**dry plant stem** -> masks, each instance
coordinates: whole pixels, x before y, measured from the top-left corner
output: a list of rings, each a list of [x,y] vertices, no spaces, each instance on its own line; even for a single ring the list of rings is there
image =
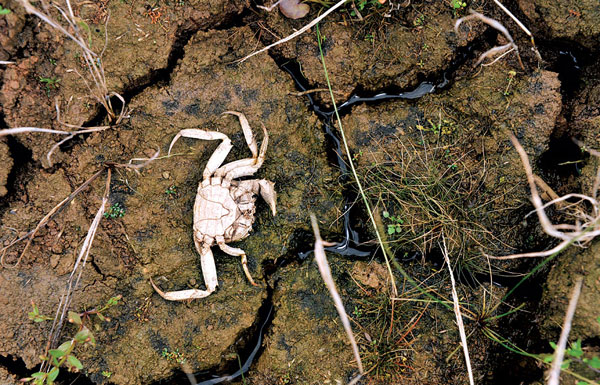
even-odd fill
[[[477,19],[490,26],[502,33],[509,42],[507,45],[492,48],[481,55],[475,65],[476,66],[486,58],[505,51],[506,50],[511,47],[515,50],[521,69],[525,69],[520,57],[518,48],[509,32],[501,23],[494,19],[487,17],[482,14],[472,10],[470,10],[470,15],[458,19],[455,23],[454,29],[456,34],[458,35],[458,29],[461,23],[473,19]]]
[[[65,317],[70,306],[73,292],[78,285],[88,258],[99,225],[104,213],[105,207],[108,202],[112,169],[107,168],[107,174],[105,190],[100,206],[91,224],[74,266],[70,275],[64,292],[60,300],[50,334],[45,355],[47,355],[50,348],[57,345],[58,339],[63,326]],[[48,370],[50,365],[45,365]],[[43,371],[45,362],[42,366]]]
[[[321,60],[323,65],[325,77],[332,102],[336,118],[342,138],[343,144],[354,179],[359,189],[360,194],[362,198],[369,216],[370,221],[376,234],[377,239],[382,251],[386,265],[389,274],[392,287],[392,297],[398,297],[398,292],[396,283],[390,263],[390,258],[386,250],[381,234],[365,192],[357,173],[356,168],[352,159],[343,127],[333,92],[322,50],[320,33],[317,25],[317,34]],[[394,306],[394,302],[392,302],[392,306]]]
[[[495,4],[503,10],[507,15],[513,19],[517,24],[530,38],[532,46],[532,49],[536,55],[537,59],[541,61],[542,61],[541,55],[538,50],[535,44],[534,38],[532,34],[526,26],[511,12],[499,1],[498,0],[494,0]]]
[[[583,282],[583,278],[579,277],[577,280],[573,289],[563,324],[561,333],[554,356],[554,358],[550,374],[548,381],[548,385],[558,385],[563,360],[573,318],[581,291]]]
[[[511,141],[515,147],[522,161],[526,174],[531,193],[531,199],[542,227],[545,233],[553,237],[560,239],[562,243],[551,249],[546,251],[511,255],[499,257],[488,256],[489,258],[500,259],[513,259],[527,257],[545,257],[561,251],[572,243],[585,243],[590,241],[600,235],[600,228],[599,230],[600,219],[598,203],[594,198],[579,194],[571,194],[555,199],[544,206],[537,189],[536,180],[533,173],[526,153],[514,135],[511,135]],[[590,203],[592,207],[592,216],[579,211],[576,216],[576,225],[570,225],[566,224],[554,225],[551,223],[544,210],[548,205],[562,202],[571,197],[577,197]],[[564,232],[560,230],[569,230]]]
[[[27,251],[33,239],[39,230],[45,225],[82,191],[91,184],[91,182],[98,178],[103,173],[104,169],[102,169],[97,172],[74,191],[66,198],[57,205],[43,218],[39,221],[35,228],[19,238],[13,241],[2,249],[0,251],[0,265],[5,268],[16,268],[20,263]],[[28,238],[27,244],[21,253],[16,263],[9,265],[5,264],[4,259],[7,250],[17,243]]]
[[[358,368],[360,374],[348,384],[354,384],[361,378],[364,373],[357,344],[354,337],[349,320],[344,308],[343,303],[336,289],[326,257],[324,247],[324,243],[320,235],[319,229],[315,215],[312,212],[310,215],[312,228],[314,233],[315,239],[314,254],[321,275],[330,293],[345,330],[353,349],[354,356],[357,362]]]
[[[468,373],[469,381],[470,385],[474,385],[474,379],[472,371],[467,342],[467,339],[463,322],[458,295],[456,289],[455,279],[454,278],[452,269],[448,255],[448,251],[446,245],[445,239],[443,236],[442,243],[442,253],[449,271],[451,281],[453,302],[454,306],[454,311],[456,318],[460,336],[466,364]]]
[[[251,57],[268,50],[276,46],[284,43],[291,40],[305,32],[318,23],[327,16],[338,8],[342,6],[347,0],[341,0],[321,15],[314,19],[299,30],[276,42],[270,45],[252,53],[239,60],[240,63],[243,62]]]

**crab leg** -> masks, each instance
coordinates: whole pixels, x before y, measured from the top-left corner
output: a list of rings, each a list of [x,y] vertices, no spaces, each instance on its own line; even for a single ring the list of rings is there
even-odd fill
[[[251,276],[247,266],[247,257],[245,253],[242,249],[230,247],[231,246],[226,245],[222,239],[217,239],[217,243],[220,249],[227,254],[234,256],[241,256],[241,261],[244,272],[250,283],[254,286],[260,286],[256,284]]]
[[[240,122],[244,135],[246,141],[252,153],[254,159],[257,157],[257,145],[252,131],[246,118],[244,114],[234,111],[227,111],[222,114],[229,114],[237,116]]]
[[[199,129],[183,129],[173,139],[169,147],[169,155],[173,146],[178,139],[183,136],[184,137],[205,140],[224,140],[217,148],[208,161],[203,173],[203,180],[208,179],[221,165],[227,156],[233,146],[232,146],[231,141],[227,136],[219,132],[213,131],[207,131]]]
[[[201,250],[201,266],[204,279],[207,290],[191,289],[176,291],[164,292],[155,285],[151,278],[150,279],[151,284],[158,294],[166,300],[173,301],[181,301],[204,298],[208,296],[215,291],[218,284],[215,264],[212,252],[209,246],[204,245]]]
[[[253,175],[263,164],[268,144],[268,134],[263,124],[264,138],[261,145],[260,151],[256,157],[239,160],[225,164],[216,171],[216,176],[224,176],[225,180],[229,181],[239,177]]]

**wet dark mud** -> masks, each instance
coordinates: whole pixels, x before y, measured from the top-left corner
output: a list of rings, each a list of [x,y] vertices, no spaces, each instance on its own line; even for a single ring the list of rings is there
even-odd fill
[[[452,311],[441,304],[428,304],[402,276],[395,273],[400,299],[391,307],[389,275],[371,242],[374,237],[348,174],[347,156],[354,159],[388,243],[409,274],[429,291],[448,297],[449,283],[445,266],[439,262],[441,228],[449,244],[452,263],[461,281],[474,369],[480,383],[540,383],[544,374],[535,361],[510,352],[487,336],[490,329],[531,353],[550,353],[548,341],[556,341],[570,286],[577,275],[586,277],[581,308],[575,319],[573,338],[581,338],[590,358],[598,350],[596,253],[576,250],[549,263],[498,307],[494,306],[536,262],[486,262],[482,252],[498,255],[546,248],[553,244],[532,215],[524,173],[507,135],[515,133],[531,157],[534,169],[558,194],[591,191],[598,160],[579,151],[572,138],[599,149],[597,44],[593,4],[583,0],[572,7],[539,1],[507,3],[510,9],[530,24],[545,62],[539,62],[527,48],[521,48],[525,70],[512,54],[488,67],[471,67],[481,53],[503,40],[494,30],[474,21],[459,36],[452,31],[455,18],[467,12],[442,2],[414,2],[384,19],[385,9],[369,4],[361,22],[346,8],[321,24],[326,59],[351,154],[343,154],[327,91],[298,97],[293,93],[326,86],[314,32],[242,64],[235,60],[301,25],[275,11],[267,14],[245,1],[101,1],[76,10],[90,27],[92,46],[102,48],[106,31],[108,43],[102,60],[109,88],[123,95],[131,116],[116,128],[75,139],[55,153],[51,168],[44,157],[58,138],[34,133],[0,141],[0,208],[3,244],[32,228],[54,206],[108,162],[123,162],[161,150],[161,157],[139,173],[116,169],[110,187],[110,205],[119,204],[125,215],[103,219],[72,307],[76,311],[99,305],[119,293],[123,304],[110,310],[110,322],[93,324],[98,346],[77,353],[84,366],[83,373],[59,378],[66,384],[185,384],[179,361],[184,360],[200,383],[230,382],[264,384],[347,382],[357,371],[333,306],[311,258],[312,239],[307,213],[316,212],[324,238],[340,242],[329,250],[334,278],[346,303],[368,374],[364,383],[465,384],[466,373]],[[147,281],[152,276],[165,291],[204,287],[191,232],[195,194],[204,166],[217,144],[182,138],[171,157],[163,157],[173,136],[185,127],[217,130],[231,137],[235,146],[226,162],[249,156],[237,119],[220,114],[228,109],[244,112],[260,143],[264,123],[270,140],[265,163],[255,176],[274,181],[278,195],[278,213],[274,218],[258,197],[252,235],[232,246],[246,250],[250,271],[261,287],[248,285],[238,260],[213,249],[220,288],[208,298],[188,303],[168,303],[155,294]],[[0,380],[9,383],[35,370],[50,325],[26,319],[33,299],[43,314],[53,314],[81,243],[100,202],[105,180],[99,178],[38,234],[18,269],[0,269]],[[21,10],[14,0],[2,5],[15,11],[0,20],[2,47],[0,59],[17,62],[0,70],[2,125],[63,128],[56,120],[54,98],[60,98],[63,121],[83,127],[106,123],[107,118],[69,68],[79,68],[76,46]],[[468,5],[498,19],[510,29],[520,47],[528,47],[529,39],[490,3],[473,2]],[[39,77],[60,79],[58,87],[44,87]],[[23,245],[6,253],[7,262],[15,262]],[[521,311],[493,318],[523,303]],[[417,190],[418,181],[432,188]],[[62,340],[74,330],[66,328]]]

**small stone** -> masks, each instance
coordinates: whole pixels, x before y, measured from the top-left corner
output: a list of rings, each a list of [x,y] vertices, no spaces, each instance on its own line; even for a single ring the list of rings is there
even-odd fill
[[[162,173],[162,177],[165,179],[169,179],[170,177],[170,173],[167,171],[166,171]]]
[[[189,281],[189,285],[192,286],[196,286],[197,282],[196,279],[192,278]]]
[[[61,257],[61,255],[57,254],[52,254],[50,258],[50,265],[53,269],[57,267],[60,261]]]
[[[208,325],[207,327],[207,331],[208,329],[209,331],[213,329],[213,325]]]

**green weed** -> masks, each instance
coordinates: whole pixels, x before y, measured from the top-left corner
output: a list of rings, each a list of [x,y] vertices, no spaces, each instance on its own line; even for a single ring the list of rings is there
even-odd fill
[[[31,377],[23,378],[21,382],[30,382],[35,385],[50,385],[54,384],[60,372],[61,368],[65,368],[71,371],[77,372],[83,369],[83,365],[79,359],[73,354],[77,346],[95,346],[95,337],[88,326],[91,321],[91,316],[95,316],[101,321],[111,320],[103,314],[112,307],[118,304],[121,297],[120,295],[111,298],[102,308],[89,310],[79,313],[68,311],[68,321],[77,327],[77,331],[71,339],[63,343],[57,349],[49,349],[46,354],[40,357],[44,362],[48,364],[48,371],[40,371],[32,374]],[[28,313],[29,319],[37,323],[53,319],[52,317],[41,315],[36,304],[32,302],[33,311]]]
[[[162,357],[167,359],[168,361],[173,363],[177,363],[181,365],[185,364],[186,360],[183,354],[178,351],[180,350],[176,349],[174,351],[170,351],[166,348],[163,348],[163,350],[161,354]]]
[[[9,10],[11,9],[3,8],[1,4],[0,7],[0,15],[6,15],[11,13],[13,11]]]
[[[50,97],[50,93],[51,89],[58,89],[58,84],[60,83],[60,79],[56,77],[39,77],[39,81],[44,84],[44,87],[46,91],[47,96]]]
[[[104,218],[108,218],[112,219],[121,218],[125,215],[125,210],[122,206],[121,208],[120,204],[117,202],[112,205],[111,205],[107,211],[103,214]]]

